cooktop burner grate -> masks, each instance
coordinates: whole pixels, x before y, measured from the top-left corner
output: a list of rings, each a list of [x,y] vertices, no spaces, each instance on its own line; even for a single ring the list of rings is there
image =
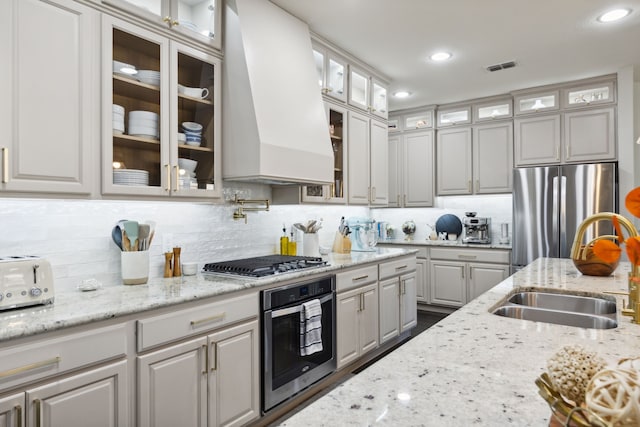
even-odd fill
[[[226,274],[259,277],[322,266],[328,264],[320,257],[290,256],[284,255],[270,255],[234,260],[205,264],[203,271],[206,273],[222,273]]]

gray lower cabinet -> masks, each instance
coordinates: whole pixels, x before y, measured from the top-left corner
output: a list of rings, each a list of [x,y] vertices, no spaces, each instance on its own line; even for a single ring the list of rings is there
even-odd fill
[[[379,343],[378,336],[379,327],[378,292],[377,276],[375,276],[375,283],[356,288],[349,291],[339,292],[336,298],[337,306],[336,310],[337,336],[337,369],[341,368],[356,360],[368,352],[378,347]]]
[[[416,257],[408,257],[380,264],[379,270],[380,284],[379,302],[380,312],[380,344],[400,335],[417,325],[417,315],[416,292],[417,285],[416,262]]]
[[[15,426],[21,426],[25,425],[25,397],[24,393],[18,393],[6,396],[0,399],[0,425],[4,427]]]

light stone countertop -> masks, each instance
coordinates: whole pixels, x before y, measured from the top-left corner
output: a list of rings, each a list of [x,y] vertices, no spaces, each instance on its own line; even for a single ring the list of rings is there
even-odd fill
[[[487,244],[467,243],[463,243],[461,239],[453,240],[455,241],[443,240],[413,239],[409,240],[401,239],[395,238],[397,239],[378,240],[378,245],[403,245],[426,246],[436,246],[469,248],[486,249],[500,249],[511,250],[512,248],[511,243],[507,244],[493,243]]]
[[[194,276],[152,279],[145,285],[120,285],[106,286],[94,291],[85,292],[79,291],[56,292],[54,304],[28,307],[0,312],[0,341],[4,341],[127,315],[205,298],[219,296],[249,289],[262,287],[293,279],[302,279],[324,273],[334,274],[340,270],[359,265],[378,262],[404,255],[415,253],[417,251],[397,248],[377,248],[376,252],[352,252],[348,254],[331,254],[322,257],[329,262],[327,266],[271,276],[257,279],[227,276],[198,274]]]
[[[575,270],[570,260],[541,258],[444,319],[283,422],[281,426],[367,426],[376,425],[399,426],[548,426],[551,412],[546,402],[540,397],[534,381],[546,368],[546,361],[565,344],[580,344],[612,363],[624,357],[640,356],[640,325],[630,324],[630,318],[618,315],[618,327],[610,330],[587,329],[499,317],[488,312],[516,288],[537,287],[583,291],[588,294],[606,290],[627,291],[628,264],[621,265],[610,278],[583,276]],[[618,296],[618,313],[623,299]]]

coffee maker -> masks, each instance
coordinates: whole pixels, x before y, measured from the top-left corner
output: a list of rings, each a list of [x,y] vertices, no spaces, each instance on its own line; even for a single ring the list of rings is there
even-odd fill
[[[484,217],[476,217],[476,212],[466,212],[463,219],[464,233],[463,243],[471,243],[486,244],[491,243],[490,229],[491,219]]]

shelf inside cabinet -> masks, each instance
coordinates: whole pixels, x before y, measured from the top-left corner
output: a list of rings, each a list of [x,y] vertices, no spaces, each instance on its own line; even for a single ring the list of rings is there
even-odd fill
[[[213,152],[213,149],[211,148],[206,147],[202,146],[194,146],[183,144],[179,144],[178,147],[180,149],[203,152]]]
[[[343,139],[341,138],[343,137],[335,135],[331,135],[331,139],[334,140],[338,141]]]
[[[160,104],[160,87],[140,82],[136,80],[122,76],[114,74],[113,79],[114,93],[121,94],[129,97],[156,104]]]
[[[205,98],[205,99],[191,97],[183,94],[178,94],[178,96],[179,100],[184,101],[184,108],[188,108],[189,104],[190,103],[208,105],[213,105],[213,101],[209,99]]]
[[[143,148],[157,150],[160,143],[160,141],[156,139],[145,137],[134,136],[125,134],[114,134],[113,137],[114,143],[122,144],[123,146],[127,146],[131,148]]]

